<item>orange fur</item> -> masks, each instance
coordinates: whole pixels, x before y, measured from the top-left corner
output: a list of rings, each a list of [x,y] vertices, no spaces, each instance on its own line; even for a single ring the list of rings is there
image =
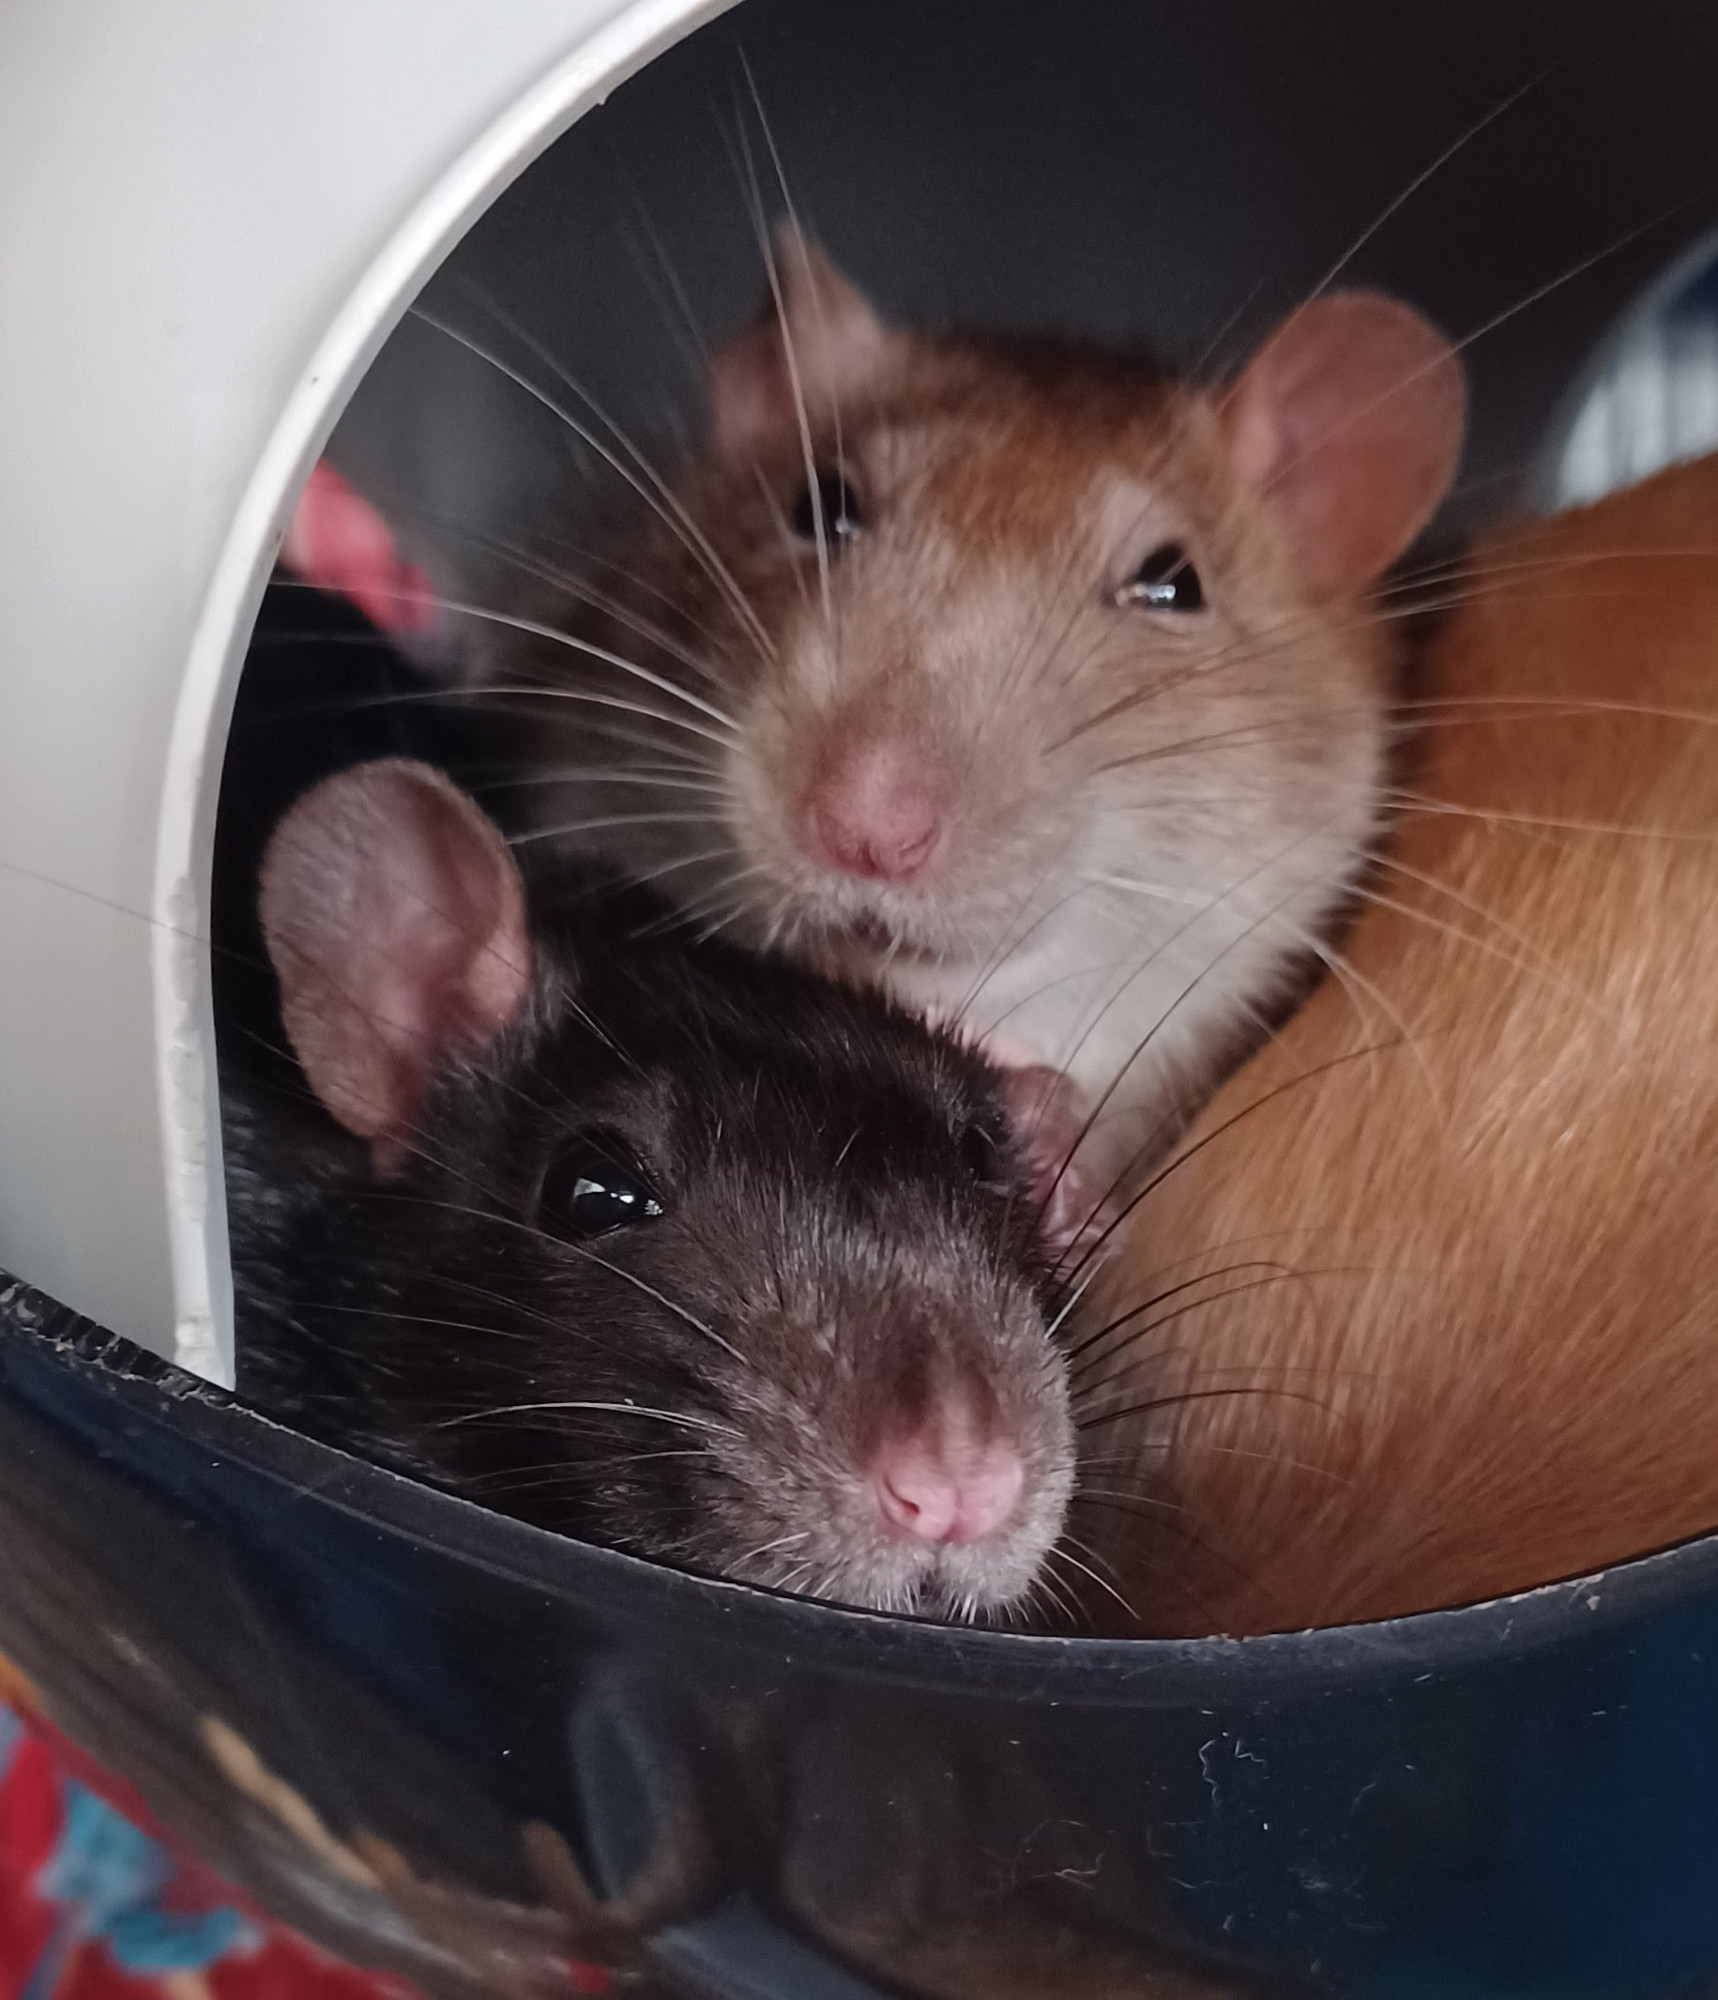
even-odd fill
[[[1718,1524],[1718,462],[1709,458],[1576,514],[1496,538],[1477,554],[1461,605],[1433,641],[1406,787],[1420,802],[1396,824],[1345,952],[1346,967],[1217,1096],[1135,1218],[1113,1284],[1116,1311],[1157,1294],[1163,1301],[1087,1356],[1088,1418],[1179,1388],[1205,1392],[1173,1409],[1167,1446],[1134,1415],[1085,1430],[1094,1488],[1116,1496],[1129,1476],[1163,1474],[1197,1540],[1114,1506],[1091,1516],[1149,1627],[1242,1632],[1364,1619],[1484,1597],[1599,1568]]]

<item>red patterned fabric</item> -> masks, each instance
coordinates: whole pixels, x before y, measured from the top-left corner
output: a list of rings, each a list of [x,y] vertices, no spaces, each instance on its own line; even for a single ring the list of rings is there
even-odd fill
[[[404,1981],[343,1967],[254,1911],[198,1864],[178,1854],[130,1787],[105,1775],[35,1713],[0,1704],[0,2000],[418,2000]],[[603,1991],[574,1979],[571,1992]]]
[[[0,2000],[415,2000],[406,1983],[341,1966],[253,1912],[198,1865],[172,1853],[130,1788],[95,1771],[86,1759],[38,1717],[0,1706]]]

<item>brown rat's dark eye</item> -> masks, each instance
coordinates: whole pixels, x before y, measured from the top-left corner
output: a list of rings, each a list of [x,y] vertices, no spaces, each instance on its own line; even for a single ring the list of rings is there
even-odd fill
[[[540,1193],[537,1220],[542,1231],[576,1243],[659,1217],[665,1212],[641,1165],[618,1134],[603,1129],[579,1134],[556,1155],[545,1176]]]
[[[793,534],[802,541],[814,543],[818,540],[818,523],[821,518],[825,541],[831,550],[836,550],[857,538],[863,526],[860,503],[852,485],[838,469],[822,468],[817,473],[814,482],[803,490],[789,518]]]
[[[1169,542],[1154,551],[1129,581],[1114,592],[1110,601],[1119,608],[1136,607],[1183,614],[1204,610],[1206,601],[1200,577],[1182,544]]]

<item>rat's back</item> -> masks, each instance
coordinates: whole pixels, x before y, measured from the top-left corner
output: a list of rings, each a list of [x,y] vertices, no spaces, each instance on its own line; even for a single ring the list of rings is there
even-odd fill
[[[1418,741],[1403,770],[1403,807],[1346,950],[1346,967],[1210,1105],[1176,1163],[1140,1208],[1119,1270],[1117,1311],[1165,1294],[1138,1318],[1113,1409],[1160,1391],[1207,1391],[1177,1406],[1170,1463],[1177,1502],[1197,1531],[1129,1550],[1131,1596],[1161,1627],[1242,1631],[1371,1618],[1504,1592],[1609,1564],[1718,1525],[1718,460],[1701,461],[1566,518],[1496,537],[1478,554],[1410,712]],[[1162,1440],[1133,1434],[1140,1467],[1157,1476]],[[1119,1452],[1130,1417],[1087,1433]]]

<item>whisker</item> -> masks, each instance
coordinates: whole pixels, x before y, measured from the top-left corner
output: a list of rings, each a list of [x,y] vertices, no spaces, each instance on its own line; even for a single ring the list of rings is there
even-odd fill
[[[1316,1277],[1337,1276],[1367,1276],[1370,1272],[1340,1267],[1329,1267],[1313,1270],[1288,1269],[1186,1302],[1137,1328],[1127,1341],[1094,1358],[1082,1372],[1075,1400],[1082,1402],[1137,1370],[1132,1364],[1093,1382],[1084,1379],[1091,1366],[1110,1361],[1125,1353],[1132,1340],[1152,1334],[1177,1319],[1223,1301],[1286,1282],[1308,1282]]]
[[[775,659],[775,647],[738,584],[680,500],[599,407],[538,342],[491,306],[501,324],[542,361],[623,443],[641,467],[643,478],[627,468],[601,440],[537,385],[465,334],[418,303],[408,310],[494,368],[553,412],[649,506],[725,595],[765,659]]]
[[[1400,190],[1350,243],[1308,295],[1309,301],[1317,299],[1327,292],[1362,249],[1435,176],[1491,126],[1546,81],[1558,65],[1550,65],[1515,88],[1458,135]]]
[[[666,825],[709,825],[708,813],[657,813],[621,815],[563,823],[539,828],[510,838],[509,845],[516,848],[544,840],[621,828]]]
[[[571,702],[636,717],[678,730],[726,749],[728,740],[685,717],[669,714],[620,697],[580,688],[556,688],[541,684],[491,685],[482,690],[485,697],[507,697],[544,702]],[[647,747],[654,749],[661,747],[645,739]]]
[[[554,766],[535,772],[485,782],[485,792],[519,791],[558,786],[612,784],[630,788],[634,785],[698,795],[725,796],[727,788],[717,780],[703,776],[700,766],[661,767],[655,772],[648,765],[629,765],[619,768],[611,766]]]
[[[401,502],[394,510],[433,529],[437,534],[466,543],[509,567],[614,620],[708,682],[718,679],[711,662],[677,640],[662,624],[644,615],[636,606],[596,586],[588,574],[576,574],[564,565],[533,554],[506,538]],[[685,605],[644,577],[620,567],[610,555],[563,541],[556,546],[585,564],[586,570],[597,569],[614,576],[662,605],[664,610],[689,624],[717,656],[722,647],[711,631],[690,618]]]
[[[802,374],[791,325],[776,250],[767,225],[750,139],[743,119],[736,127],[753,225],[763,257],[786,366],[804,475],[811,498],[811,508],[824,628],[833,634],[828,529],[819,500],[814,448]],[[768,140],[769,134],[756,84],[742,50],[740,59]],[[773,139],[769,139],[771,153],[775,155]],[[780,175],[779,156],[775,161]]]
[[[1448,351],[1457,356],[1534,306],[1669,221],[1691,204],[1686,199],[1671,203],[1645,221],[1624,232],[1593,253],[1567,267],[1453,343]],[[1305,441],[1283,463],[1276,475],[1280,479],[1335,436],[1361,422],[1394,397],[1444,364],[1444,356],[1410,371],[1386,391],[1349,413],[1322,433]]]
[[[1256,1269],[1288,1274],[1293,1268],[1270,1260],[1256,1259],[1229,1266],[1218,1272],[1201,1272],[1157,1294],[1114,1318],[1092,1332],[1068,1351],[1068,1361],[1074,1362],[1104,1338],[1140,1315],[1192,1288],[1220,1277],[1236,1275],[1243,1271]],[[1073,1379],[1079,1379],[1077,1370]]]
[[[558,1251],[579,1256],[629,1284],[745,1366],[745,1357],[728,1341],[684,1307],[636,1275],[584,1245],[556,1237],[552,1239]],[[534,1238],[545,1239],[547,1233],[515,1218],[466,1205],[399,1194],[389,1189],[366,1190],[368,1198],[409,1203],[464,1215],[512,1229]]]
[[[582,1411],[652,1418],[713,1434],[740,1437],[744,1434],[734,1428],[676,1412],[625,1402],[581,1401],[568,1400],[535,1402],[486,1408],[463,1416],[440,1421],[430,1428],[445,1429],[506,1416]]]
[[[1097,1416],[1077,1420],[1075,1428],[1081,1431],[1134,1417],[1188,1404],[1253,1395],[1267,1395],[1309,1404],[1328,1415],[1333,1414],[1328,1405],[1316,1398],[1300,1392],[1263,1386],[1237,1386],[1179,1391],[1154,1398]]]
[[[439,596],[435,601],[441,609],[540,638],[613,667],[678,700],[719,725],[731,737],[739,733],[739,724],[724,710],[666,677],[612,651],[537,620]],[[566,691],[544,685],[532,691],[556,697]]]
[[[1086,1252],[1069,1277],[1076,1277],[1090,1260],[1102,1254],[1108,1243],[1165,1179],[1236,1128],[1244,1119],[1289,1090],[1302,1087],[1334,1069],[1376,1053],[1378,1048],[1392,1045],[1380,1044],[1347,1051],[1296,1075],[1214,1127],[1168,1161],[1131,1196]]]
[[[1076,1540],[1070,1535],[1065,1535],[1063,1541],[1052,1553],[1053,1557],[1066,1563],[1089,1579],[1118,1604],[1130,1620],[1138,1624],[1138,1612],[1122,1593],[1089,1564],[1073,1554],[1067,1544]],[[1074,1546],[1087,1547],[1082,1541]]]

